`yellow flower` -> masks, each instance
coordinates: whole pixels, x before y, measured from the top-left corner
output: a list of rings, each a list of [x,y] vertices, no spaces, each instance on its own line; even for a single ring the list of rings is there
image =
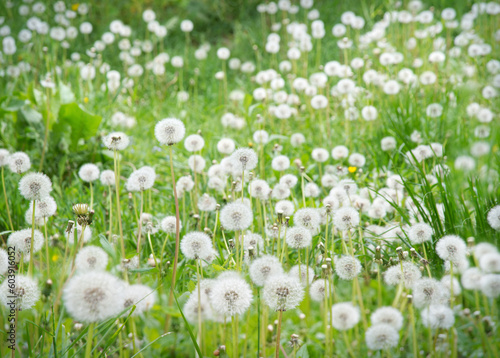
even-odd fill
[[[77,11],[79,7],[79,3],[75,3],[77,4],[73,4],[71,7],[71,8],[73,11]]]
[[[88,103],[89,101],[88,97],[84,97],[84,103]]]
[[[58,255],[56,254],[55,253],[52,257],[52,261],[54,262],[58,260]]]
[[[349,169],[347,170],[351,173],[352,173],[356,172],[357,168],[358,167],[351,166],[347,168]]]

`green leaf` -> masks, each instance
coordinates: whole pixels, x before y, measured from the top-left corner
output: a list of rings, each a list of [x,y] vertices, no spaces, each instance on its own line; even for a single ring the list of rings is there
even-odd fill
[[[297,351],[296,356],[298,358],[309,358],[309,354],[307,348],[307,344],[303,344],[305,345],[301,346],[299,350]]]
[[[80,140],[88,140],[96,134],[102,119],[102,117],[88,113],[84,110],[76,103],[67,104],[61,105],[59,112],[59,117],[58,122],[54,124],[53,131],[60,134],[64,133],[65,131],[69,131],[71,143],[70,144],[70,149],[75,150],[77,147]]]
[[[173,293],[175,301],[179,311],[181,314],[184,321],[186,327],[190,336],[195,349],[198,354],[199,357],[203,357],[203,354],[202,354],[197,342],[191,329],[190,325],[187,321],[179,304],[175,290]]]

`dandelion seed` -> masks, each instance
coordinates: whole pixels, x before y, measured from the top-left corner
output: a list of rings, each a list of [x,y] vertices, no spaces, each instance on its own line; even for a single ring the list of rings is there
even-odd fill
[[[15,231],[10,234],[7,240],[7,246],[14,248],[16,263],[21,259],[22,254],[26,263],[30,258],[30,254],[31,246],[33,246],[32,250],[34,254],[39,251],[42,247],[44,243],[44,236],[40,231],[35,229],[32,237],[32,229],[22,229],[24,230]]]
[[[13,279],[14,283],[12,285],[12,280],[4,280],[0,287],[0,300],[3,304],[3,305],[9,309],[26,310],[32,308],[39,300],[41,292],[36,281],[33,279],[27,276],[16,274],[18,275],[13,275]],[[12,308],[12,301],[15,300],[15,304]]]
[[[311,245],[312,239],[311,231],[304,227],[294,227],[287,229],[286,236],[286,242],[289,247],[297,249],[301,249],[307,247]]]
[[[191,232],[183,236],[181,241],[180,246],[182,252],[187,259],[202,259],[212,254],[212,242],[209,236],[202,232]]]
[[[276,311],[284,311],[296,308],[300,303],[304,296],[304,290],[302,285],[297,278],[286,275],[276,275],[267,279],[264,286],[263,294],[263,298],[266,304],[272,309]]]
[[[275,275],[282,275],[284,272],[280,262],[277,257],[269,255],[264,255],[254,260],[250,266],[249,271],[250,277],[254,284],[258,286],[264,286],[267,279]]]
[[[118,314],[123,310],[123,291],[126,284],[109,273],[91,271],[93,272],[84,273],[73,277],[67,282],[63,292],[63,301],[67,312],[75,319],[82,322],[95,322],[102,321]]]
[[[241,172],[245,170],[253,170],[257,166],[258,160],[257,155],[253,149],[247,148],[240,148],[235,151],[231,154],[231,158],[234,163],[239,170]]]
[[[333,305],[331,309],[331,318],[332,326],[336,329],[340,331],[348,330],[354,327],[359,321],[361,317],[360,314],[359,309],[351,304],[350,302],[341,302]]]
[[[249,284],[235,273],[225,277],[219,276],[213,286],[209,297],[214,311],[224,316],[229,317],[242,314],[249,308],[253,298],[252,291]]]
[[[95,246],[90,245],[82,248],[78,253],[75,260],[75,265],[76,269],[80,272],[95,271],[103,271],[106,269],[108,262],[108,255],[102,248]]]
[[[420,244],[431,240],[433,234],[433,230],[431,226],[425,223],[418,223],[411,226],[409,232],[408,231],[408,236],[412,244]]]
[[[26,153],[22,152],[15,152],[7,157],[9,169],[13,172],[19,174],[27,172],[31,167],[31,163],[30,159]]]
[[[320,224],[320,216],[318,212],[314,209],[308,208],[303,208],[296,211],[294,215],[294,224],[297,226],[304,227],[312,231],[316,230]]]
[[[381,307],[375,310],[371,315],[370,319],[373,325],[386,324],[391,326],[398,331],[403,327],[403,320],[404,322],[403,316],[400,311],[392,307],[388,306],[386,307]]]
[[[299,269],[299,265],[296,265],[291,268],[289,272],[289,276],[294,277],[298,279],[299,279],[303,286],[310,285],[314,279],[314,271],[312,268],[307,266],[303,264],[300,265],[300,271]]]
[[[157,123],[155,127],[155,136],[160,143],[161,144],[170,146],[179,142],[182,140],[185,134],[185,127],[182,121],[178,119],[174,118],[165,118]],[[174,60],[172,57],[172,61]]]
[[[110,150],[114,150],[119,151],[124,150],[129,145],[130,141],[129,137],[124,133],[122,132],[112,132],[103,138],[103,142],[106,147]]]
[[[391,325],[383,323],[379,323],[372,326],[368,328],[365,334],[365,339],[368,349],[373,350],[378,350],[389,349],[397,346],[399,341],[399,335],[397,330]]]
[[[466,245],[463,239],[455,235],[448,235],[443,237],[437,242],[436,247],[436,252],[441,259],[450,261],[455,262],[465,257],[466,251]]]
[[[145,285],[137,284],[133,284],[125,287],[122,293],[123,306],[122,310],[127,308],[133,305],[137,306],[136,307],[132,315],[137,316],[142,314],[152,308],[156,300],[156,295],[154,290],[149,287]],[[127,311],[124,316],[128,315]]]
[[[361,262],[357,258],[350,256],[345,255],[343,256],[335,258],[335,271],[340,278],[344,280],[352,280],[360,274],[361,270]]]
[[[22,196],[29,200],[39,200],[47,197],[52,190],[52,183],[48,176],[42,173],[29,173],[22,177],[19,183],[19,189]]]
[[[253,214],[250,208],[246,205],[240,202],[234,202],[230,203],[223,207],[220,213],[220,220],[223,227],[227,230],[232,231],[245,230],[252,224],[253,220]]]
[[[487,297],[497,299],[500,295],[500,274],[486,274],[481,277],[480,281],[480,285],[482,293]]]
[[[448,329],[452,327],[455,321],[454,314],[452,309],[444,305],[439,305],[433,304],[423,309],[421,314],[422,318],[422,322],[424,326],[435,329],[441,328],[442,329]]]
[[[397,264],[388,268],[384,273],[384,278],[385,282],[389,285],[396,285],[403,281],[405,287],[412,287],[416,281],[422,277],[421,273],[418,267],[414,264],[410,262],[403,262],[401,269],[401,264]]]
[[[347,230],[354,227],[358,226],[360,222],[360,217],[358,212],[354,208],[346,206],[348,207],[343,207],[337,210],[334,215],[333,218],[334,225],[340,230]]]
[[[413,286],[413,301],[415,306],[420,308],[426,306],[433,304],[440,304],[444,302],[448,299],[449,294],[449,290],[446,289],[443,284],[436,280],[431,278],[421,278],[415,282]]]

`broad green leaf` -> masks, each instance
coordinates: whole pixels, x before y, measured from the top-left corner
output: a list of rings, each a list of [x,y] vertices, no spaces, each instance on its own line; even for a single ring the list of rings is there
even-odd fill
[[[61,105],[59,112],[59,117],[57,123],[54,124],[53,130],[54,132],[63,133],[69,130],[71,140],[70,149],[75,150],[77,147],[80,140],[87,140],[95,135],[102,119],[102,117],[88,113],[84,110],[76,103],[67,104]]]
[[[42,114],[37,111],[28,105],[24,105],[20,110],[21,114],[23,115],[27,122],[32,123],[36,123],[40,122],[43,118]]]

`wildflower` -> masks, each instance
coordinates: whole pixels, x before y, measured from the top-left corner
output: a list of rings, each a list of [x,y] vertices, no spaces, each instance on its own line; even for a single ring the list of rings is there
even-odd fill
[[[258,159],[257,155],[253,149],[247,148],[240,148],[233,152],[231,156],[232,159],[236,165],[240,172],[246,170],[250,170],[254,169],[257,165]]]
[[[368,328],[365,334],[365,338],[368,349],[373,350],[378,350],[389,349],[398,346],[399,336],[398,331],[391,325],[383,323],[379,323],[372,326]]]
[[[284,272],[280,262],[277,257],[269,255],[264,255],[254,260],[250,266],[249,271],[251,280],[258,286],[264,286],[266,280],[275,275],[282,275]]]
[[[184,145],[186,149],[187,150],[191,152],[197,152],[201,150],[204,146],[205,142],[203,138],[199,135],[195,134],[191,135],[189,135],[184,141]]]
[[[307,266],[303,264],[300,265],[300,271],[299,269],[299,265],[296,265],[291,268],[288,274],[293,277],[300,279],[300,282],[305,286],[311,284],[314,279],[314,270],[310,267]]]
[[[433,234],[433,230],[431,226],[425,223],[418,223],[411,226],[409,231],[408,236],[412,244],[420,244],[431,240]]]
[[[414,283],[421,278],[421,273],[417,266],[410,262],[403,262],[403,264],[397,264],[388,268],[384,274],[384,278],[385,282],[389,285],[398,285],[402,280],[406,287],[412,287]]]
[[[224,316],[229,317],[242,314],[249,308],[253,298],[252,291],[248,283],[237,274],[236,273],[228,276],[219,276],[217,280],[212,287],[212,289],[209,297],[214,311]]]
[[[320,225],[320,217],[318,213],[315,209],[307,208],[303,208],[298,210],[297,210],[294,216],[294,222],[295,226],[305,227],[312,231],[316,230]]]
[[[135,304],[135,309],[132,315],[135,316],[139,315],[152,308],[156,300],[156,295],[154,290],[149,287],[145,285],[137,284],[125,286],[121,294],[122,296],[121,300],[123,304],[122,310],[127,308]],[[127,311],[124,315],[128,315]]]
[[[454,262],[458,261],[464,257],[466,253],[466,245],[463,239],[455,235],[448,235],[443,237],[437,242],[436,247],[436,252],[440,258]]]
[[[42,247],[44,243],[44,236],[40,231],[35,229],[32,237],[32,229],[22,229],[24,230],[15,231],[10,234],[7,240],[7,246],[14,248],[16,262],[20,261],[22,254],[25,262],[30,259],[30,253],[32,249],[33,254],[39,251]]]
[[[182,252],[187,259],[203,259],[206,257],[211,255],[212,246],[212,242],[209,236],[202,232],[191,232],[183,236],[180,246]]]
[[[287,245],[293,248],[299,249],[307,247],[311,245],[312,239],[311,231],[304,227],[296,226],[298,227],[293,227],[288,229],[286,233],[286,239]]]
[[[98,179],[99,178],[100,170],[95,164],[89,163],[81,166],[78,174],[81,179],[86,182],[92,182]]]
[[[178,119],[174,118],[165,118],[157,123],[155,127],[155,135],[160,144],[167,145],[172,145],[177,143],[181,141],[185,134],[185,127],[182,121]]]
[[[232,139],[228,138],[222,138],[217,144],[217,149],[221,154],[225,154],[228,155],[235,151],[235,143]]]
[[[500,296],[500,274],[486,274],[481,277],[480,282],[481,290],[483,294],[487,297],[494,298],[494,299]]]
[[[116,150],[118,151],[123,150],[128,146],[130,141],[128,136],[125,133],[121,132],[112,132],[103,138],[103,142],[106,147],[111,150]]]
[[[356,258],[351,256],[343,255],[343,256],[335,258],[335,270],[337,274],[341,279],[346,280],[352,280],[360,274],[361,270],[361,262]]]
[[[114,171],[110,170],[105,170],[101,172],[100,176],[100,180],[102,184],[103,185],[110,186],[114,186],[115,184],[115,175]]]
[[[495,230],[500,230],[500,205],[498,205],[494,207],[488,212],[487,218],[488,224]]]
[[[360,217],[358,212],[353,208],[348,206],[340,208],[336,211],[333,217],[334,225],[340,230],[347,230],[354,227],[358,226],[360,222]]]
[[[383,324],[387,324],[395,328],[398,332],[403,326],[403,316],[399,310],[389,306],[381,307],[377,309],[372,313],[370,318],[373,325]]]
[[[436,280],[432,278],[421,278],[415,282],[413,286],[413,300],[415,307],[422,307],[427,306],[431,304],[440,304],[445,301],[448,297],[449,291],[444,288],[443,284]]]
[[[263,298],[266,304],[272,309],[276,311],[284,311],[292,309],[298,306],[304,297],[304,290],[300,282],[297,278],[286,275],[274,275],[267,279],[264,286],[263,294]]]
[[[360,314],[359,309],[351,304],[350,302],[343,302],[334,304],[331,309],[331,319],[332,325],[336,330],[342,331],[350,329],[354,327],[359,321],[361,317]]]
[[[10,170],[15,173],[19,174],[27,172],[31,167],[31,163],[30,159],[26,153],[22,152],[15,152],[8,156],[7,159],[9,167]]]
[[[108,273],[91,271],[92,272],[85,273],[72,277],[67,283],[63,292],[63,301],[67,312],[76,320],[83,322],[95,322],[102,321],[118,314],[123,309],[123,305],[119,303],[123,301],[123,295],[124,283],[114,276]]]
[[[17,274],[13,276],[14,285],[11,280],[5,279],[0,286],[0,300],[3,304],[3,305],[9,309],[26,310],[32,308],[39,300],[41,292],[36,281],[33,279],[27,276]],[[12,301],[15,300],[15,304],[12,308]]]
[[[227,230],[232,231],[245,230],[252,224],[253,220],[253,215],[252,211],[249,207],[244,204],[240,202],[234,202],[230,203],[223,207],[220,213],[220,220],[223,227]]]
[[[102,248],[95,246],[90,245],[82,248],[78,253],[75,260],[75,266],[79,272],[96,271],[105,271],[106,267],[108,263],[108,256]]]
[[[126,187],[128,191],[144,191],[150,189],[154,184],[156,176],[155,170],[153,168],[145,166],[131,173],[126,183]]]
[[[424,326],[435,329],[441,328],[442,329],[448,329],[452,327],[455,321],[453,310],[447,306],[443,305],[433,304],[423,309],[421,314],[422,318],[422,322]]]
[[[169,234],[173,234],[176,233],[176,217],[174,216],[167,216],[160,222],[160,226],[163,231]],[[179,220],[179,232],[182,228],[182,224]]]

